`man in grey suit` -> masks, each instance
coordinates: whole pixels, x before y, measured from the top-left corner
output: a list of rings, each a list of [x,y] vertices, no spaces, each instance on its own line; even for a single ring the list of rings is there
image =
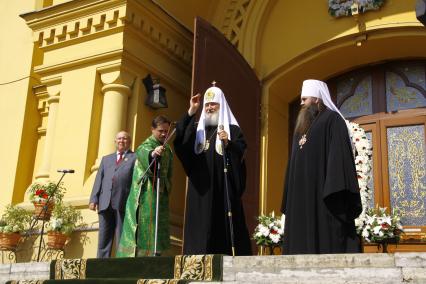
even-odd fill
[[[89,208],[90,209],[98,212],[99,220],[99,236],[97,258],[107,258],[111,256],[111,252],[114,236],[116,237],[114,241],[117,247],[120,238],[124,216],[125,208],[132,181],[132,177],[135,160],[135,154],[129,149],[131,142],[130,136],[126,131],[121,131],[116,135],[115,142],[117,151],[109,155],[103,157],[97,173],[90,199]]]

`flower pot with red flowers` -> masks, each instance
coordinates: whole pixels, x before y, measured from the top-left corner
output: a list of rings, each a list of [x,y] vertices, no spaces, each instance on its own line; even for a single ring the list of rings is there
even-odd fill
[[[21,234],[26,230],[27,230],[31,219],[31,212],[27,211],[20,207],[13,205],[7,205],[6,209],[1,217],[0,222],[0,250],[10,250],[15,251],[18,245],[21,238]]]
[[[35,219],[44,220],[49,220],[54,207],[54,203],[62,200],[64,193],[65,189],[62,183],[57,186],[57,184],[51,181],[38,181],[31,185],[28,192],[30,201],[34,204],[35,210],[33,215]]]

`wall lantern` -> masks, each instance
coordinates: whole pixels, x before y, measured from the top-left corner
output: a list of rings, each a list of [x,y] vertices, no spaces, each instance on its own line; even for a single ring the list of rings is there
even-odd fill
[[[159,81],[158,79],[153,80],[150,74],[148,74],[142,81],[145,86],[147,94],[147,97],[145,103],[147,105],[154,109],[164,108],[168,107],[166,95],[166,90],[164,87],[160,86]]]

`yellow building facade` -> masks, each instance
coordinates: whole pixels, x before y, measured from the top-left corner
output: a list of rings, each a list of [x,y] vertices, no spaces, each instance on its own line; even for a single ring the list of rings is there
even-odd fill
[[[75,240],[71,242],[70,257],[92,257],[96,255],[97,231],[97,215],[87,209],[88,200],[101,157],[114,151],[114,136],[121,129],[127,129],[133,138],[132,145],[133,150],[150,134],[150,124],[153,117],[162,113],[176,121],[187,110],[191,89],[193,16],[200,16],[208,20],[230,40],[254,70],[262,84],[262,100],[259,201],[260,214],[280,209],[285,169],[288,157],[289,103],[297,99],[303,79],[311,78],[326,80],[352,70],[395,60],[426,59],[426,29],[415,17],[415,0],[387,0],[378,10],[337,18],[330,15],[327,1],[245,0],[196,1],[146,0],[34,0],[8,2],[1,13],[0,31],[3,38],[0,48],[0,113],[5,136],[1,141],[0,184],[2,188],[1,208],[10,202],[31,208],[24,192],[33,181],[49,179],[55,181],[60,177],[57,168],[72,168],[76,172],[65,177],[64,184],[67,189],[65,201],[81,209],[89,228],[85,233],[90,241],[83,245]],[[179,161],[175,158],[171,210],[171,223],[173,242],[177,252],[181,244],[186,181]],[[146,92],[141,80],[149,73],[167,89],[168,109],[154,110],[145,105]]]

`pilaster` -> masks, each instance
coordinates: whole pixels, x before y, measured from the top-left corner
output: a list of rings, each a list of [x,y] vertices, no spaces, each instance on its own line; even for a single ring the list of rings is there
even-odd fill
[[[46,91],[42,93],[39,97],[40,101],[39,105],[44,105],[48,112],[46,113],[43,107],[40,112],[41,116],[45,116],[47,114],[47,121],[45,129],[43,126],[39,127],[39,134],[42,135],[45,131],[45,140],[41,165],[35,177],[35,180],[48,179],[50,175],[50,170],[52,155],[54,144],[54,140],[56,128],[57,115],[59,106],[60,96],[60,91],[61,77],[50,79],[43,82],[46,87]]]

